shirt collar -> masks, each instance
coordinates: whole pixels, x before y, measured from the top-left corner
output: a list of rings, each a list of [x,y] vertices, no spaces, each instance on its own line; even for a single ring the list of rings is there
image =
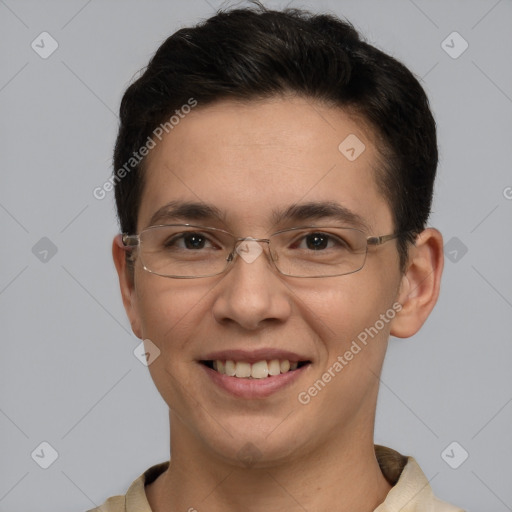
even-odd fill
[[[389,492],[384,502],[377,507],[374,512],[428,512],[463,512],[459,509],[437,499],[433,494],[428,480],[413,457],[406,457],[391,449],[376,444],[375,449],[376,457],[382,472],[385,477],[393,487]],[[152,512],[145,491],[145,486],[152,482],[169,467],[169,460],[155,465],[146,470],[139,478],[135,480],[129,488],[125,497],[125,512]]]

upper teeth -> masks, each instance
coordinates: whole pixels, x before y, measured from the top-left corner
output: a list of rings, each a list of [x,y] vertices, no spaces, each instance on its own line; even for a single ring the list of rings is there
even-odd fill
[[[280,360],[274,359],[268,361],[262,360],[252,364],[247,362],[228,360],[225,361],[217,360],[213,362],[213,368],[222,374],[240,378],[251,378],[260,379],[297,369],[298,365],[298,362],[291,362],[288,360]]]

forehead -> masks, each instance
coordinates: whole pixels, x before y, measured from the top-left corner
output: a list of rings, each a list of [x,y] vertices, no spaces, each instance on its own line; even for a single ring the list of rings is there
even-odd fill
[[[329,107],[306,98],[281,97],[248,102],[220,101],[204,107],[200,104],[169,131],[149,154],[146,161],[144,187],[139,215],[138,229],[146,227],[156,212],[167,204],[179,201],[201,203],[213,206],[222,214],[216,219],[224,222],[226,227],[250,226],[263,231],[275,221],[276,213],[302,203],[324,203],[337,204],[361,217],[370,229],[391,226],[391,212],[375,181],[375,174],[378,170],[380,158],[373,142],[373,134],[364,123],[358,122],[341,109]]]

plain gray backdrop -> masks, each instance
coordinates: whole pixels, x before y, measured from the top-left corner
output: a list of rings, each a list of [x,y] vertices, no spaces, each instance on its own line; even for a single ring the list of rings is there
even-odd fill
[[[0,512],[57,512],[84,511],[102,503],[110,495],[125,493],[128,485],[148,467],[169,458],[168,410],[153,384],[148,370],[132,353],[140,342],[131,332],[121,301],[109,247],[117,229],[112,193],[97,201],[92,189],[103,184],[111,172],[111,156],[117,128],[117,111],[123,91],[165,38],[178,29],[212,15],[221,4],[216,0],[164,1],[46,1],[0,0],[0,125],[2,145],[0,195],[1,244],[0,299],[2,338],[0,415],[1,443]],[[511,269],[512,229],[512,3],[508,0],[435,1],[409,0],[377,1],[288,1],[291,6],[335,13],[351,20],[370,42],[404,62],[422,80],[436,117],[441,158],[431,225],[440,229],[445,237],[446,264],[440,301],[421,332],[409,340],[392,339],[382,378],[375,441],[416,457],[439,497],[472,511],[501,512],[512,510],[511,438],[512,410],[512,273]],[[286,2],[268,1],[267,6],[284,7]]]

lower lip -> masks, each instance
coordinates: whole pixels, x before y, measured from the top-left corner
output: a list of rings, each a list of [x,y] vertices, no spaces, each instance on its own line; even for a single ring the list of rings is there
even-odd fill
[[[244,378],[238,378],[222,374],[200,363],[201,366],[211,380],[219,387],[225,391],[236,397],[246,399],[261,399],[266,398],[296,381],[311,364],[308,364],[289,372],[274,376],[267,377],[262,379]]]

